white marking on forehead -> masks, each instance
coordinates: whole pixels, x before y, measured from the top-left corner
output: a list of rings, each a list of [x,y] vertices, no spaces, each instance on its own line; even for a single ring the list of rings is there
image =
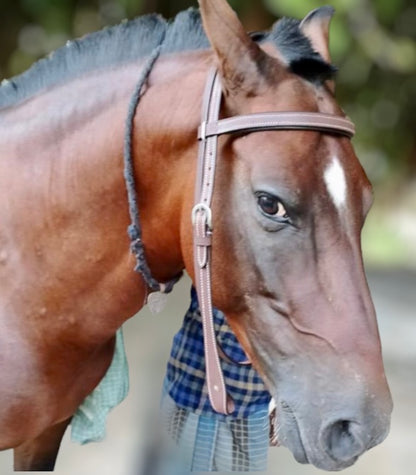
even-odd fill
[[[344,171],[342,167],[338,158],[334,156],[331,162],[326,169],[324,173],[324,179],[329,193],[336,207],[340,209],[345,205],[347,192],[347,185]]]

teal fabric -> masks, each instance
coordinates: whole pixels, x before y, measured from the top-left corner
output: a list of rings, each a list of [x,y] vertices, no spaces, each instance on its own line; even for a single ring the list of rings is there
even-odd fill
[[[71,424],[71,441],[83,444],[102,441],[105,437],[107,416],[112,409],[123,401],[127,395],[129,390],[129,380],[128,365],[124,345],[122,330],[120,329],[116,335],[116,340],[115,351],[112,362],[106,374],[94,391],[86,398],[73,417]]]

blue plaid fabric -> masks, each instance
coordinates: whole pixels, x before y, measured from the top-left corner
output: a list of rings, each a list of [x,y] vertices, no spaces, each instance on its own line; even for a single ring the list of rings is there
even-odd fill
[[[191,304],[185,316],[181,330],[174,337],[170,358],[168,362],[165,383],[165,388],[170,396],[179,407],[189,410],[197,414],[210,415],[214,413],[209,401],[205,377],[205,367],[202,322],[196,292],[192,288],[191,293]],[[270,401],[270,396],[257,372],[250,365],[244,366],[223,360],[221,362],[228,394],[234,399],[235,407],[232,417],[237,418],[244,418],[256,412],[267,408]],[[214,323],[218,342],[226,355],[234,362],[241,362],[247,359],[246,355],[226,322],[222,313],[214,309]],[[226,417],[215,413],[219,417]]]

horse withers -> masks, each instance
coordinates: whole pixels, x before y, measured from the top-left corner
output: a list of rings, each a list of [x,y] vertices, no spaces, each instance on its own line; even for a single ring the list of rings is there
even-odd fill
[[[252,40],[224,0],[200,0],[203,28],[197,10],[181,13],[170,25],[158,16],[144,17],[71,43],[0,88],[0,325],[0,449],[15,448],[15,470],[52,470],[61,439],[73,413],[104,375],[112,359],[115,330],[142,307],[149,290],[135,268],[126,232],[129,216],[123,169],[124,126],[130,98],[147,57],[162,44],[161,54],[148,78],[135,116],[132,147],[143,243],[150,270],[159,282],[171,281],[184,267],[193,277],[191,214],[196,176],[197,137],[204,84],[211,65],[217,66],[223,88],[222,117],[263,112],[296,111],[344,116],[334,97],[334,72],[328,52],[328,29],[332,10],[326,7],[312,12],[301,22],[285,18]],[[384,372],[376,319],[363,268],[359,235],[372,200],[370,185],[347,137],[322,131],[290,130],[232,134],[220,137],[213,199],[212,282],[213,304],[222,311],[276,401],[279,442],[290,449],[297,460],[331,471],[350,466],[361,454],[384,439],[388,431],[392,403]]]

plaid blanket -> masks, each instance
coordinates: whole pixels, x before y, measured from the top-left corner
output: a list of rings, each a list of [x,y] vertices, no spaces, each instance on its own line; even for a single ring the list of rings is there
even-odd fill
[[[178,406],[199,414],[212,415],[213,411],[209,401],[205,377],[205,367],[202,322],[196,292],[192,288],[191,293],[191,304],[186,314],[181,328],[174,338],[170,357],[167,367],[167,374],[166,387],[168,393]],[[231,361],[221,361],[228,394],[234,399],[235,409],[232,416],[236,418],[242,418],[268,407],[270,396],[257,372],[250,366],[231,363],[245,361],[247,357],[225,320],[223,315],[219,310],[214,310],[214,324],[218,342],[226,355]],[[220,418],[225,416],[216,415]]]

